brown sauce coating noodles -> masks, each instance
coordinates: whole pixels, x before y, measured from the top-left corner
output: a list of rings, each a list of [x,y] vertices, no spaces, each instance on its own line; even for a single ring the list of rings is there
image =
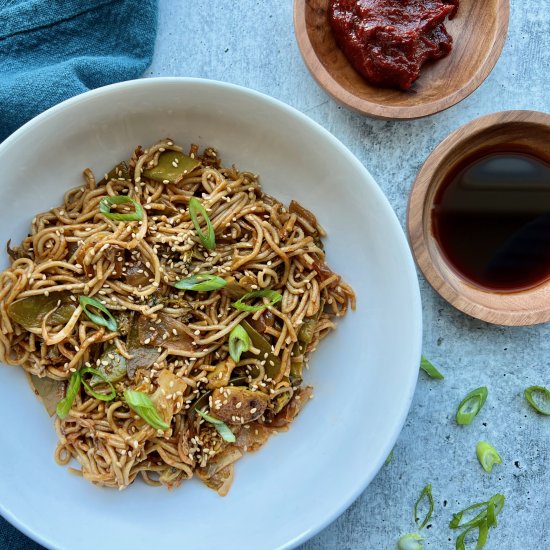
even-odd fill
[[[85,185],[68,191],[61,206],[35,216],[29,236],[17,248],[9,249],[12,265],[0,275],[0,359],[9,365],[19,365],[29,374],[63,384],[81,367],[111,368],[127,366],[113,383],[117,394],[112,401],[98,399],[81,385],[67,417],[54,420],[59,444],[54,456],[60,465],[78,460],[81,476],[98,485],[125,488],[139,475],[147,484],[174,487],[195,475],[224,496],[233,480],[233,463],[246,452],[258,449],[274,430],[286,429],[311,395],[311,387],[302,385],[302,373],[309,355],[355,302],[353,290],[326,265],[322,241],[324,232],[313,214],[294,201],[288,208],[262,191],[257,175],[222,166],[215,151],[207,148],[200,156],[195,145],[187,155],[168,138],[144,150],[138,146],[128,163],[119,165],[98,183],[90,170],[84,171]],[[99,212],[102,198],[126,195],[143,207],[143,217],[134,221],[116,221]],[[148,394],[169,429],[158,431],[127,406],[123,392],[129,389]],[[192,196],[202,203],[215,231],[215,249],[205,249],[191,218],[188,206]],[[281,294],[281,301],[254,312],[239,310],[231,305],[246,292],[269,289]],[[90,296],[104,305],[117,321],[117,331],[96,324],[79,305],[80,296]],[[176,282],[196,274],[213,274],[226,280],[226,287],[204,292],[176,289]],[[252,346],[236,363],[229,357],[228,334],[241,322],[251,336]],[[149,175],[160,168],[168,153],[181,156],[193,168],[163,181]],[[214,426],[194,412],[197,406],[221,417],[236,437],[235,443],[224,440]],[[171,163],[177,173],[178,159]],[[253,303],[262,306],[261,296]],[[123,205],[116,212],[128,212]]]

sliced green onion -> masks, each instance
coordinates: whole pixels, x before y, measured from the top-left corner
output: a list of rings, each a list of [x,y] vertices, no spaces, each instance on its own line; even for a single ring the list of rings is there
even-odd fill
[[[456,415],[456,422],[461,425],[469,425],[482,408],[487,398],[488,392],[487,387],[479,387],[466,395],[459,405]]]
[[[196,197],[192,197],[189,202],[189,211],[193,224],[203,246],[209,250],[215,249],[215,232],[211,221],[204,207]],[[206,223],[207,227],[206,234],[202,230],[198,218],[198,214],[201,214]]]
[[[476,545],[476,550],[482,550],[486,543],[488,539],[489,525],[487,521],[484,521],[479,524],[478,529],[478,539]]]
[[[265,289],[261,290],[258,290],[247,293],[238,300],[232,304],[235,309],[244,311],[253,312],[261,311],[262,310],[277,303],[282,300],[282,295],[276,291]],[[251,299],[258,298],[264,298],[264,297],[268,298],[270,302],[254,306],[246,304],[244,302]]]
[[[487,539],[488,530],[486,521],[483,521],[479,524],[470,526],[466,529],[457,537],[455,546],[456,550],[466,550],[465,540],[470,532],[477,528],[478,530],[478,540],[476,544],[476,550],[481,550],[485,544]],[[483,529],[484,537],[481,536]]]
[[[177,281],[174,285],[175,288],[182,290],[188,290],[202,292],[213,291],[226,286],[227,282],[222,278],[214,275],[204,274],[199,274]]]
[[[100,326],[104,326],[113,332],[117,330],[118,326],[117,322],[110,312],[102,303],[95,299],[87,296],[80,296],[79,301],[83,309],[83,310],[91,321]],[[88,310],[88,305],[98,310],[104,314],[106,318],[98,314]]]
[[[231,443],[236,441],[235,435],[227,425],[222,421],[209,415],[198,409],[195,409],[198,414],[205,420],[213,425],[220,435],[224,441]]]
[[[163,420],[149,396],[142,392],[131,390],[126,390],[124,393],[124,397],[128,406],[140,416],[144,421],[157,430],[165,430],[171,426]]]
[[[138,202],[127,196],[123,195],[117,196],[109,196],[102,199],[99,204],[99,209],[102,214],[109,219],[117,221],[139,221],[143,219],[144,212],[142,207]],[[111,212],[111,205],[130,204],[134,206],[134,212],[122,213]]]
[[[487,511],[488,502],[481,502],[470,506],[463,510],[455,514],[453,514],[453,518],[449,524],[449,528],[453,529],[466,528],[477,524],[486,517]],[[478,509],[479,508],[484,508],[479,514],[472,519],[462,524],[461,523],[463,516],[472,510]]]
[[[423,538],[420,534],[416,533],[411,533],[401,536],[398,542],[398,550],[422,550],[423,546],[422,544]]]
[[[479,525],[484,521],[488,521],[488,528],[496,524],[496,518],[503,508],[505,501],[504,495],[496,493],[489,501],[474,504],[455,514],[449,524],[449,528],[454,529],[466,529],[470,527],[474,527]],[[484,509],[472,519],[464,523],[461,523],[463,516],[472,510],[478,509],[479,507]],[[488,514],[490,507],[492,512]]]
[[[444,375],[440,372],[438,370],[426,357],[422,355],[421,358],[420,368],[426,372],[426,374],[432,378],[437,379],[444,379]]]
[[[496,518],[500,513],[503,507],[504,507],[505,499],[504,495],[496,493],[489,501],[488,506],[488,528],[496,524]]]
[[[90,367],[85,367],[78,372],[80,372],[82,384],[83,384],[87,393],[91,395],[95,398],[104,401],[109,401],[113,400],[116,396],[116,391],[112,383],[107,379],[105,375],[98,370]],[[108,385],[110,389],[110,393],[106,394],[97,392],[91,388],[84,378],[84,375],[90,373],[95,377],[99,377],[102,381]]]
[[[491,472],[494,464],[503,464],[500,456],[494,447],[490,443],[483,441],[479,441],[476,447],[476,453],[479,461],[484,470],[489,473]]]
[[[550,416],[550,391],[546,387],[538,386],[532,386],[525,389],[524,393],[524,397],[533,408],[537,412],[543,415]],[[535,400],[535,397],[537,397],[539,401],[544,403],[544,408],[539,405]]]
[[[392,448],[392,450],[387,457],[385,461],[384,465],[389,465],[393,458],[394,451]]]
[[[231,357],[236,364],[240,361],[241,354],[249,350],[251,345],[251,340],[247,332],[240,324],[234,327],[229,336],[229,352]]]
[[[56,409],[56,413],[59,418],[64,419],[68,416],[73,403],[79,391],[81,382],[81,377],[79,371],[77,371],[72,374],[70,379],[68,385],[65,397],[58,402]]]
[[[422,491],[416,502],[415,502],[413,510],[414,520],[420,531],[427,524],[433,513],[434,507],[434,502],[432,492],[432,488],[431,484],[427,484]],[[421,524],[419,524],[418,509],[419,503],[425,498],[423,497],[427,497],[429,504],[429,510]]]
[[[476,545],[476,550],[481,550],[485,545],[488,539],[488,534],[489,528],[497,525],[496,518],[504,506],[505,498],[503,494],[495,494],[488,502],[478,503],[469,507],[455,515],[449,526],[451,529],[461,528],[465,530],[456,538],[456,550],[465,550],[465,540],[468,534],[474,529],[478,528],[478,537]],[[459,524],[464,513],[480,507],[486,508],[473,519],[463,524]]]

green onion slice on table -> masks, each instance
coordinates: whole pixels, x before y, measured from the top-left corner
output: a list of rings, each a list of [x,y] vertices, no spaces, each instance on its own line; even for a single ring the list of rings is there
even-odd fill
[[[398,550],[422,550],[423,546],[421,541],[424,541],[423,537],[418,533],[409,533],[401,536],[398,542]]]
[[[256,290],[245,294],[238,300],[232,304],[235,309],[243,311],[254,312],[260,311],[277,303],[282,300],[282,294],[272,290],[264,289],[262,290]],[[245,303],[247,300],[251,300],[257,298],[268,298],[269,302],[253,306]]]
[[[538,386],[531,386],[525,389],[524,394],[525,398],[535,411],[542,415],[550,416],[550,391],[546,387]]]
[[[476,503],[466,508],[455,514],[453,514],[453,518],[449,524],[449,528],[454,529],[461,529],[466,528],[477,525],[486,518],[487,514],[488,501],[484,502]],[[476,510],[481,508],[482,509],[476,516],[469,520],[462,523],[462,520],[465,515],[467,516],[471,511]]]
[[[227,282],[222,278],[214,275],[206,274],[199,274],[177,281],[174,285],[174,287],[181,290],[187,290],[201,292],[213,291],[226,286]]]
[[[488,392],[487,387],[480,387],[473,390],[469,393],[466,396],[459,405],[456,415],[456,422],[461,425],[469,425],[482,408],[487,398]]]
[[[424,356],[422,354],[421,359],[420,368],[429,376],[434,379],[440,379],[438,380],[444,379],[444,375]]]
[[[423,529],[430,519],[433,513],[434,507],[434,501],[432,493],[432,488],[431,484],[427,484],[424,488],[421,493],[414,505],[413,512],[414,520],[420,530]],[[418,511],[418,507],[425,497],[427,498],[429,505],[429,509],[425,517],[421,523],[419,523]]]
[[[157,410],[149,395],[142,392],[131,390],[126,390],[124,393],[124,397],[128,406],[142,418],[146,422],[152,427],[158,430],[165,430],[169,428],[169,424],[164,421]]]
[[[194,226],[202,245],[209,250],[215,249],[215,232],[211,221],[204,207],[196,197],[192,197],[189,202],[189,213]],[[204,233],[202,229],[198,217],[199,213],[205,221],[207,227]]]
[[[502,464],[502,460],[499,454],[495,448],[489,443],[484,441],[479,441],[476,447],[476,453],[479,461],[484,470],[489,473],[491,472],[494,464]]]
[[[79,299],[80,304],[88,318],[97,325],[104,326],[113,332],[117,330],[118,326],[117,321],[106,307],[102,303],[95,299],[87,296],[80,296]],[[91,306],[103,314],[103,316],[89,309]]]
[[[229,337],[229,352],[231,357],[236,364],[240,361],[241,354],[249,350],[251,345],[251,340],[247,332],[241,325],[237,325],[231,330]]]
[[[74,401],[79,391],[81,383],[81,378],[80,373],[81,372],[77,371],[72,374],[70,379],[68,385],[65,397],[58,402],[56,409],[56,413],[59,418],[64,419],[67,417]]]
[[[495,494],[489,501],[474,504],[454,515],[449,525],[450,529],[463,529],[463,532],[456,538],[456,550],[466,550],[465,541],[468,534],[476,528],[478,531],[478,537],[476,545],[476,550],[481,550],[487,542],[489,529],[497,524],[496,517],[500,514],[505,502],[505,497],[501,494]],[[473,519],[462,523],[463,516],[473,510],[477,510],[482,509]]]
[[[116,221],[139,221],[143,219],[144,215],[143,207],[135,200],[125,195],[120,195],[118,196],[110,196],[102,198],[99,204],[99,211],[107,218]],[[111,212],[111,207],[115,205],[124,205],[132,205],[134,209],[132,212],[124,213]]]
[[[235,436],[229,427],[222,421],[209,415],[206,413],[198,409],[195,409],[198,414],[206,421],[213,425],[220,435],[224,441],[231,443],[235,442],[236,440]]]

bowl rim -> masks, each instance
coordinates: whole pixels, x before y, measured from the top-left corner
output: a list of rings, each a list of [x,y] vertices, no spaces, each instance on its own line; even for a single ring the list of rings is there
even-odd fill
[[[414,345],[411,350],[411,356],[416,358],[419,365],[422,345],[422,309],[419,283],[411,251],[404,232],[395,212],[384,194],[370,173],[348,148],[322,126],[295,108],[279,100],[261,92],[238,85],[221,81],[202,78],[169,76],[136,79],[112,84],[95,89],[70,98],[50,108],[27,122],[4,140],[0,145],[0,155],[7,148],[12,146],[24,136],[64,111],[69,110],[94,98],[122,90],[130,92],[134,89],[167,85],[200,85],[233,91],[266,103],[297,119],[312,131],[319,133],[362,174],[387,215],[396,225],[398,240],[395,244],[399,245],[403,272],[405,272],[411,292],[411,300],[415,313],[415,324],[410,328]],[[302,527],[300,534],[283,544],[280,548],[293,548],[313,537],[337,518],[354,502],[373,480],[384,463],[385,455],[373,463],[371,471],[358,478],[357,484],[339,499],[338,503],[328,512],[320,514],[314,525]],[[399,381],[408,386],[405,399],[401,404],[399,419],[387,440],[385,451],[387,457],[394,446],[407,418],[413,399],[418,376],[418,369],[410,368],[408,374]],[[0,514],[15,527],[35,541],[48,548],[58,548],[27,524],[11,513],[0,499]]]
[[[334,78],[331,72],[324,66],[311,42],[306,23],[306,11],[310,0],[294,0],[293,14],[295,35],[301,55],[307,68],[319,86],[323,89],[335,100],[341,104],[370,117],[386,120],[408,120],[426,117],[444,111],[457,104],[473,93],[487,78],[500,58],[507,37],[510,13],[510,0],[499,0],[500,4],[499,12],[502,17],[502,24],[489,52],[478,70],[473,74],[466,84],[451,94],[442,98],[422,104],[407,106],[387,106],[358,97],[350,92]]]
[[[441,182],[437,185],[433,183],[432,179],[453,152],[460,151],[459,158],[464,158],[463,147],[471,140],[496,127],[500,129],[515,128],[519,125],[540,126],[550,130],[550,114],[538,111],[526,110],[511,110],[492,113],[475,119],[459,127],[435,147],[419,170],[410,192],[407,208],[407,231],[410,245],[417,264],[428,282],[438,294],[454,307],[470,316],[493,324],[511,326],[525,326],[543,323],[550,321],[550,302],[545,306],[540,299],[541,290],[550,288],[550,278],[537,285],[517,292],[500,292],[479,287],[466,281],[445,258],[438,246],[429,246],[434,239],[431,233],[429,221],[433,197]],[[533,305],[527,309],[524,303],[516,304],[512,301],[513,297],[521,295]],[[502,129],[498,137],[505,141],[507,136]],[[492,307],[484,303],[489,295],[491,299]]]

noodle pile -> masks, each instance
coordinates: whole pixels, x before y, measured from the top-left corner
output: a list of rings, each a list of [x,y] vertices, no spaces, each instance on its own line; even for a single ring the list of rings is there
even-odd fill
[[[174,487],[195,475],[222,495],[227,494],[233,478],[233,464],[246,452],[258,449],[274,431],[286,429],[312,394],[312,388],[302,385],[302,370],[309,354],[355,301],[352,289],[327,267],[321,239],[325,234],[312,213],[293,201],[289,208],[262,192],[257,175],[222,167],[215,150],[208,148],[200,155],[193,144],[188,155],[167,138],[145,150],[138,146],[128,163],[121,163],[97,183],[90,169],[84,172],[85,184],[65,193],[63,205],[34,217],[30,234],[15,250],[8,247],[12,265],[0,275],[0,360],[11,365],[20,365],[29,375],[51,414],[67,390],[67,381],[85,367],[93,367],[112,383],[117,394],[111,400],[96,398],[107,393],[106,381],[95,376],[79,387],[65,419],[56,416],[55,427],[60,441],[54,456],[61,465],[76,459],[81,466],[77,473],[95,484],[123,489],[140,476],[147,484]],[[100,212],[100,201],[115,196],[129,196],[144,209],[140,221],[118,221]],[[204,207],[215,231],[215,249],[206,248],[190,216],[189,203],[195,196]],[[157,429],[125,401],[126,389],[146,394],[169,429]],[[207,274],[223,278],[226,286],[210,291],[181,290],[173,286],[185,278]],[[97,323],[83,310],[80,299],[84,295],[99,301],[116,320],[116,331]],[[229,354],[228,336],[240,324],[252,338],[250,348],[235,362]],[[200,410],[223,422],[235,436],[232,443],[223,438],[217,425],[196,412]],[[283,297],[276,303],[247,293],[267,289],[275,291]],[[239,310],[233,304],[244,296],[258,311]],[[128,204],[111,207],[111,212],[128,213]],[[187,163],[189,170],[180,170],[180,159]],[[166,168],[167,155],[174,159]]]

